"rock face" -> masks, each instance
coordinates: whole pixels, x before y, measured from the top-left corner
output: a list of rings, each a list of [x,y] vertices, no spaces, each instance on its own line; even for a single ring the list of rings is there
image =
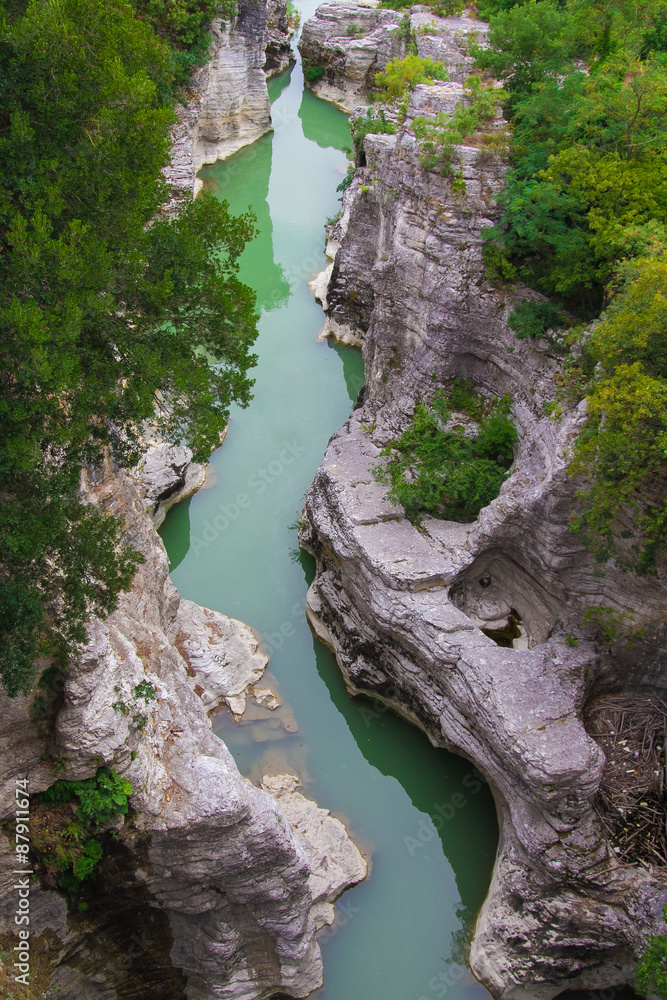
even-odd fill
[[[278,75],[290,66],[294,60],[294,57],[290,42],[295,29],[294,22],[290,23],[290,19],[286,6],[286,0],[268,0],[267,7],[267,33],[266,38],[264,71],[268,77]]]
[[[58,687],[46,692],[50,708],[40,724],[31,721],[31,699],[2,700],[2,822],[13,816],[15,778],[29,778],[31,794],[50,786],[57,776],[71,781],[93,776],[100,765],[109,765],[133,783],[132,816],[118,827],[106,847],[100,894],[85,916],[69,914],[61,896],[32,887],[32,947],[42,955],[45,983],[59,983],[62,998],[120,997],[257,998],[280,992],[303,998],[323,981],[316,929],[333,919],[332,902],[341,891],[365,876],[366,864],[340,824],[294,791],[294,778],[268,779],[264,786],[285,799],[285,811],[270,793],[242,778],[228,749],[212,732],[207,709],[226,700],[237,712],[268,661],[258,650],[258,640],[246,625],[181,599],[169,579],[167,555],[128,475],[106,473],[90,486],[91,499],[125,518],[127,541],[146,556],[117,610],[104,622],[92,621],[87,644]],[[3,833],[1,935],[14,930],[11,849]],[[153,923],[154,939],[138,927]],[[150,685],[155,695],[141,694],[143,682]]]
[[[132,477],[156,529],[162,524],[169,509],[176,504],[190,497],[202,487],[206,479],[206,466],[192,461],[192,450],[186,446],[171,445],[163,441],[154,440],[149,443],[138,467],[132,471]]]
[[[377,0],[334,0],[318,7],[314,17],[305,23],[299,45],[306,70],[322,70],[321,78],[309,81],[308,72],[304,73],[306,82],[319,97],[331,101],[344,111],[351,112],[360,104],[365,102],[374,85],[375,74],[383,70],[389,60],[406,57],[411,42],[419,56],[445,62],[451,81],[463,82],[469,74],[473,62],[467,54],[468,43],[474,39],[482,45],[486,37],[486,25],[467,17],[451,18],[436,17],[427,7],[417,6],[407,12],[379,9]]]
[[[195,95],[188,104],[177,109],[178,119],[172,130],[172,158],[165,175],[172,191],[171,210],[182,200],[196,195],[202,186],[196,175],[203,165],[225,159],[272,129],[266,78],[289,66],[291,29],[288,23],[285,0],[239,0],[235,17],[229,22],[215,21],[212,26],[211,59],[193,74],[191,85]]]
[[[647,934],[662,932],[661,907],[667,900],[666,870],[620,866],[599,822],[595,804],[605,756],[582,725],[582,706],[600,690],[640,684],[664,688],[665,566],[653,581],[622,574],[611,564],[600,577],[577,536],[569,528],[575,485],[566,474],[568,449],[584,415],[572,407],[556,422],[545,417],[544,404],[553,398],[560,357],[544,342],[517,341],[506,320],[517,300],[534,294],[518,288],[497,291],[485,280],[480,231],[492,222],[504,164],[482,141],[457,149],[455,165],[466,187],[422,168],[411,121],[451,110],[463,96],[460,85],[418,86],[397,135],[368,135],[364,141],[366,162],[345,194],[343,217],[331,234],[329,284],[317,292],[328,308],[324,332],[363,346],[367,383],[348,422],[332,439],[307,498],[300,540],[317,558],[317,574],[309,594],[309,616],[315,632],[333,649],[351,692],[371,693],[422,728],[434,743],[465,755],[485,774],[494,790],[500,821],[500,843],[493,881],[477,925],[471,952],[471,969],[496,997],[547,1000],[566,989],[597,988],[631,982]],[[484,396],[512,396],[512,415],[519,434],[514,465],[498,496],[471,525],[423,517],[418,526],[408,521],[373,475],[382,447],[405,428],[416,404],[455,377],[470,379]],[[620,642],[611,650],[580,626],[588,604],[633,611],[646,639],[629,650]],[[514,611],[523,635],[514,648],[500,648],[480,628],[497,628]],[[326,4],[316,23],[332,16],[333,5]],[[347,3],[341,5],[341,25],[349,18]]]

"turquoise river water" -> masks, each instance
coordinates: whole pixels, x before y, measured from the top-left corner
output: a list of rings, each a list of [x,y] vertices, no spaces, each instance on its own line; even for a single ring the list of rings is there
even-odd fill
[[[373,863],[370,877],[339,900],[336,924],[322,936],[325,982],[316,1000],[426,1000],[446,996],[456,1000],[481,1000],[489,995],[465,969],[466,941],[489,884],[498,838],[493,799],[468,762],[431,746],[422,733],[367,700],[349,698],[333,656],[313,638],[304,617],[305,594],[314,570],[311,558],[299,552],[294,524],[331,434],[346,420],[364,378],[360,351],[316,340],[324,317],[306,282],[325,265],[323,223],[340,208],[336,187],[346,172],[350,136],[345,116],[304,89],[299,62],[294,68],[270,83],[275,131],[229,159],[201,171],[206,186],[238,212],[253,206],[261,233],[243,253],[241,278],[256,290],[261,311],[254,399],[249,408],[232,412],[226,443],[213,456],[207,488],[171,511],[162,529],[175,583],[183,596],[245,621],[260,633],[271,656],[270,671],[286,707],[246,724],[236,725],[225,712],[216,717],[213,725],[235,755],[242,772],[256,780],[261,770],[294,769],[301,775],[305,793],[343,818]],[[305,18],[315,9],[313,0],[301,4]]]

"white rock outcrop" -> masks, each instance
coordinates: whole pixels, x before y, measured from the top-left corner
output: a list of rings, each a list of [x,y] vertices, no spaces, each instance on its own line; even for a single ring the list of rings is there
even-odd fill
[[[405,12],[379,8],[379,0],[331,0],[320,5],[314,16],[305,23],[299,44],[304,63],[306,84],[320,97],[333,103],[342,110],[350,113],[366,101],[375,87],[375,74],[385,69],[388,60],[405,58],[410,42],[421,58],[429,57],[445,64],[451,81],[462,83],[469,74],[473,61],[467,53],[471,41],[485,44],[487,25],[469,17],[438,18],[427,6],[415,6]],[[309,80],[308,69],[322,70],[318,79]]]
[[[136,995],[247,1000],[279,992],[303,998],[323,982],[316,931],[332,918],[331,903],[346,888],[366,875],[365,862],[339,822],[295,791],[296,778],[266,779],[262,790],[241,776],[227,747],[213,734],[207,710],[224,700],[240,713],[245,694],[260,679],[267,661],[248,626],[181,599],[168,576],[168,558],[129,475],[106,469],[91,485],[90,498],[125,519],[126,540],[146,557],[115,612],[105,621],[92,621],[81,657],[40,693],[49,707],[41,722],[32,721],[33,698],[0,699],[0,745],[2,749],[2,822],[13,816],[15,777],[29,778],[31,794],[50,786],[56,777],[75,781],[93,776],[100,765],[108,765],[132,783],[131,815],[107,836],[97,893],[84,919],[68,912],[63,898],[34,886],[31,895],[35,915],[32,944],[40,953],[47,983],[58,984],[61,998],[125,997],[128,981]],[[12,850],[2,834],[0,935],[11,934],[16,903],[11,890]],[[140,928],[152,922],[157,930],[153,941]],[[271,692],[261,689],[257,698],[271,703]],[[139,956],[128,965],[127,953]]]
[[[181,200],[195,196],[203,185],[197,174],[203,165],[227,158],[272,129],[266,78],[289,66],[290,39],[293,32],[287,20],[286,0],[266,0],[256,3],[251,0],[239,0],[236,14],[229,22],[217,20],[212,25],[211,59],[194,73],[191,81],[192,99],[176,108],[177,120],[172,129],[172,155],[165,176],[172,193],[169,210],[173,211]]]

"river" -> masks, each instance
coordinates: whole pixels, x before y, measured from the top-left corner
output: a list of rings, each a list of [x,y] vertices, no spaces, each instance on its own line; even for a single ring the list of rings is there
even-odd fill
[[[314,571],[313,559],[298,550],[295,522],[330,435],[346,420],[364,378],[360,351],[317,341],[324,317],[306,282],[325,265],[323,224],[341,206],[335,188],[345,174],[350,137],[346,116],[304,90],[300,63],[270,84],[275,131],[229,159],[201,171],[206,186],[238,212],[253,206],[261,234],[244,250],[240,277],[256,290],[261,311],[253,401],[249,408],[232,410],[227,441],[212,457],[208,486],[169,513],[161,532],[170,557],[172,579],[184,597],[247,622],[261,634],[271,655],[270,670],[286,707],[245,725],[236,725],[225,712],[217,715],[213,726],[235,755],[241,771],[256,781],[261,771],[291,768],[301,775],[305,793],[342,818],[372,861],[371,877],[340,898],[335,925],[322,936],[325,986],[314,995],[319,1000],[427,1000],[445,996],[458,1000],[479,1000],[490,995],[466,970],[464,955],[471,928],[488,888],[498,837],[493,798],[467,761],[431,746],[421,732],[367,700],[349,698],[334,659],[312,636],[305,619],[305,593]],[[315,9],[315,0],[299,5],[305,20]]]

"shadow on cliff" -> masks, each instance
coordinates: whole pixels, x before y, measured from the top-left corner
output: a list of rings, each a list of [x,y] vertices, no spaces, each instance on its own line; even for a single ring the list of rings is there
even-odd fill
[[[444,854],[452,866],[461,900],[458,916],[464,925],[464,934],[469,929],[487,894],[498,844],[498,830],[495,806],[488,785],[470,762],[443,749],[434,748],[423,733],[382,705],[362,696],[350,697],[333,654],[313,637],[318,673],[326,685],[333,703],[344,718],[359,749],[369,763],[383,774],[396,778],[415,806],[424,816],[410,837],[404,838],[407,852],[414,857],[424,844],[439,836]],[[314,577],[314,560],[306,553],[301,551],[300,560],[309,584]],[[433,796],[433,774],[440,775],[439,793],[435,802]]]
[[[179,503],[170,511],[169,515],[163,523],[158,532],[167,550],[169,557],[169,571],[172,572],[184,559],[190,549],[190,517],[189,513],[191,498]]]
[[[338,355],[342,363],[344,380],[351,403],[354,405],[365,382],[364,360],[360,349],[336,342],[329,338],[327,342],[328,347]]]

